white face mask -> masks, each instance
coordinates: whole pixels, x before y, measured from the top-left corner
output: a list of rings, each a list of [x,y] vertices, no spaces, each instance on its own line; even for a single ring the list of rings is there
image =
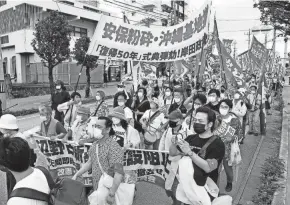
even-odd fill
[[[102,139],[104,137],[102,133],[102,132],[103,131],[98,128],[94,128],[93,133],[93,137],[98,139]]]
[[[79,115],[77,115],[76,118],[77,121],[81,121],[82,119],[83,118]]]
[[[42,122],[43,122],[47,120],[47,117],[45,116],[40,116],[41,123]]]
[[[125,104],[125,102],[118,102],[119,107],[120,106],[124,106]]]
[[[174,100],[177,104],[178,103],[182,100],[179,98],[174,98]]]
[[[166,92],[165,93],[166,96],[170,96],[171,94],[172,93],[168,91]]]
[[[57,88],[55,89],[61,89],[61,86],[59,85],[55,87]]]
[[[113,117],[112,116],[112,121],[114,125],[115,125],[119,124],[121,120],[119,118]]]
[[[223,93],[221,93],[221,98],[225,98],[225,94]]]
[[[100,96],[96,96],[96,100],[98,101],[102,99],[101,98]]]
[[[208,101],[214,103],[212,102],[216,102],[216,98],[212,96],[209,96],[208,99]]]
[[[229,110],[228,109],[224,109],[220,108],[219,111],[222,116],[224,116],[228,114]]]
[[[194,109],[196,110],[202,106],[194,104]]]
[[[239,99],[240,97],[240,96],[237,92],[234,96],[234,99]]]
[[[143,97],[143,93],[142,92],[138,92],[138,94],[137,94],[139,98],[142,98]]]
[[[117,92],[120,92],[125,91],[123,90],[125,89],[121,88],[116,89],[119,91]]]
[[[253,90],[250,92],[253,94],[257,93]]]

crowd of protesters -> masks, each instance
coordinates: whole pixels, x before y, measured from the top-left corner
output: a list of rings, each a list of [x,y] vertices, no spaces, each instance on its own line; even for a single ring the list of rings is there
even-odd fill
[[[128,89],[125,84],[120,83],[113,102],[113,109],[109,110],[105,92],[101,90],[96,91],[96,104],[90,109],[82,105],[82,96],[77,91],[69,95],[62,82],[56,82],[56,93],[52,96],[52,105],[43,105],[39,106],[40,122],[40,129],[37,134],[52,140],[61,139],[65,141],[73,141],[78,144],[92,143],[89,153],[89,158],[85,165],[75,173],[73,180],[92,170],[93,186],[87,194],[97,191],[104,172],[114,180],[108,191],[104,192],[106,202],[112,204],[119,186],[122,182],[137,184],[137,173],[132,172],[125,181],[123,166],[123,160],[124,152],[130,148],[163,151],[167,151],[171,160],[170,171],[165,183],[165,189],[168,196],[172,198],[174,205],[191,204],[201,198],[201,204],[210,204],[217,196],[203,188],[213,184],[219,186],[220,171],[225,170],[227,183],[225,190],[230,193],[234,184],[234,175],[233,166],[237,166],[242,160],[239,150],[246,137],[255,137],[259,135],[259,118],[260,112],[263,107],[262,97],[258,92],[259,77],[253,74],[246,77],[246,86],[231,89],[217,76],[205,73],[198,84],[194,78],[190,81],[188,76],[170,81],[157,82],[158,80],[143,79],[138,88],[133,91]],[[0,176],[0,183],[5,185],[8,196],[16,189],[20,187],[28,187],[45,193],[49,191],[41,172],[32,167],[39,166],[37,159],[43,157],[19,131],[16,118],[12,115],[4,114],[0,120],[1,139],[0,144],[0,169],[7,174]],[[283,83],[276,74],[266,74],[268,85],[265,107],[267,114],[271,115],[272,98],[278,96]],[[18,197],[9,198],[8,205],[21,204],[42,204],[29,199]],[[189,179],[185,176],[194,176]]]

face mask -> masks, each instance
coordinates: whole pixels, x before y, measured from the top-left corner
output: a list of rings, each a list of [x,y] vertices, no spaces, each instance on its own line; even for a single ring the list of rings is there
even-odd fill
[[[139,98],[143,97],[143,93],[142,92],[138,92],[138,96]]]
[[[117,92],[120,92],[125,91],[123,90],[125,89],[121,88],[116,89],[119,91]]]
[[[112,116],[112,121],[114,125],[115,125],[119,124],[121,120],[119,118],[113,117]]]
[[[41,123],[42,122],[43,122],[47,120],[46,116],[40,116]]]
[[[82,119],[83,118],[79,115],[77,115],[76,118],[77,121],[81,121]]]
[[[221,93],[221,98],[225,98],[225,94],[223,93]]]
[[[208,98],[209,102],[213,102],[212,103],[216,101],[216,98],[211,96],[209,97]]]
[[[170,128],[174,128],[177,127],[177,122],[171,121],[169,121],[169,126]]]
[[[201,134],[205,132],[206,131],[205,128],[205,124],[195,123],[194,124],[194,130],[197,134]]]
[[[253,90],[250,92],[253,94],[255,94],[255,91]]]
[[[196,110],[202,106],[200,105],[194,104],[194,109]]]
[[[178,103],[182,100],[179,98],[174,98],[175,102]]]
[[[103,138],[102,130],[101,130],[98,128],[94,128],[93,134],[94,138],[101,139]]]
[[[121,106],[125,105],[125,102],[118,102],[118,105]]]
[[[165,93],[166,96],[170,96],[171,94],[172,93],[168,91],[166,92]]]
[[[239,99],[240,97],[240,95],[236,93],[234,96],[234,99]]]
[[[229,110],[228,109],[224,109],[220,108],[219,111],[222,116],[224,116],[228,114]]]
[[[101,100],[101,97],[100,96],[96,96],[96,100],[99,101]]]
[[[221,93],[224,93],[225,91],[226,90],[221,90]]]

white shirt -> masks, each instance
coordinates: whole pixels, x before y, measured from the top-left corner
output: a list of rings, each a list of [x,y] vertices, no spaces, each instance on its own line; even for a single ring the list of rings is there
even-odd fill
[[[164,113],[161,113],[156,116],[156,118],[154,115],[154,119],[155,120],[151,121],[150,125],[149,130],[155,131],[161,127],[161,125],[166,123],[168,121],[165,118]],[[148,122],[148,120],[149,120],[151,116],[153,116],[155,112],[150,111],[152,110],[147,110],[143,115],[140,121],[141,123],[144,119],[145,120]]]
[[[127,107],[124,108],[125,116],[127,119],[133,119],[133,113],[131,109]]]
[[[18,182],[16,184],[13,190],[17,189],[18,188],[27,188],[34,189],[41,192],[49,194],[50,190],[45,175],[40,170],[36,169],[34,169],[34,170],[30,175]],[[47,205],[48,203],[46,202],[35,200],[18,197],[12,197],[7,203],[7,205]]]

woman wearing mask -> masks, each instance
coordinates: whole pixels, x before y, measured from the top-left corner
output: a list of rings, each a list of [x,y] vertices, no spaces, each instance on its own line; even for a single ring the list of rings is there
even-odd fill
[[[161,126],[165,124],[168,121],[165,118],[164,113],[157,109],[159,109],[158,99],[156,98],[151,98],[150,101],[150,110],[147,110],[144,114],[140,120],[142,126],[145,131],[144,139],[145,143],[145,149],[156,150],[158,150],[160,140],[161,136],[161,129],[160,131]]]
[[[183,92],[182,88],[178,88],[174,90],[174,95],[173,93],[174,98],[173,102],[169,108],[168,113],[169,114],[173,111],[178,109],[178,111],[179,109],[184,116],[185,116],[187,112],[187,110],[184,104],[184,99]]]
[[[133,113],[131,109],[126,106],[127,97],[128,96],[121,92],[119,92],[117,98],[118,106],[122,108],[123,109],[125,113],[125,117],[127,121],[130,125],[134,127],[134,122]]]
[[[135,117],[134,128],[137,129],[140,134],[142,139],[143,139],[144,131],[140,122],[141,117],[142,117],[145,112],[146,111],[150,109],[150,104],[147,98],[147,92],[145,88],[141,87],[139,87],[137,93],[137,97],[134,97],[133,100],[132,107],[135,112]]]
[[[128,124],[125,114],[124,109],[121,107],[116,107],[116,109],[115,107],[110,115],[109,113],[109,117],[112,119],[113,125],[112,127],[115,133],[114,139],[117,141],[120,146],[126,149],[129,148],[139,148],[140,144],[140,137],[138,131]]]
[[[95,106],[92,111],[91,116],[97,117],[104,116],[102,117],[107,116],[108,116],[109,112],[109,108],[107,103],[105,101],[105,93],[103,91],[99,90],[98,92],[97,90],[96,97],[96,102]]]
[[[225,156],[223,160],[223,164],[227,178],[227,184],[225,189],[228,193],[232,190],[233,176],[233,168],[229,164],[230,157],[231,153],[231,145],[234,141],[236,138],[241,139],[242,137],[242,127],[239,119],[235,114],[231,112],[233,107],[233,104],[231,100],[227,99],[220,101],[219,114],[220,112],[220,124],[218,128],[214,130],[213,134],[219,136],[224,143],[225,145]]]
[[[126,91],[126,88],[124,84],[123,83],[119,83],[121,84],[118,84],[117,89],[118,90],[116,94],[114,96],[113,106],[114,108],[118,106],[119,106],[118,103],[117,99],[119,95],[119,94],[123,93],[122,94],[126,95],[126,100],[127,98],[125,105],[130,108],[130,107],[132,103],[132,98],[130,94]]]

